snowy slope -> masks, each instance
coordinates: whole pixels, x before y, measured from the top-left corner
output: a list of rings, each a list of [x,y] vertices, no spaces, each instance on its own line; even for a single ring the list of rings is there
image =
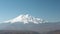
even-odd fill
[[[24,24],[32,22],[31,23],[37,24],[42,23],[48,22],[44,20],[39,18],[36,18],[28,14],[23,14],[21,15],[20,15],[17,17],[16,18],[5,21],[3,21],[8,23],[9,22],[14,23],[19,22],[23,22]]]

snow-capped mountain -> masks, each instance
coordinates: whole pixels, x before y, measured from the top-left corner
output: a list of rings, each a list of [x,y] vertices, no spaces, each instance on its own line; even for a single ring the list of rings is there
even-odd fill
[[[39,18],[34,17],[28,14],[23,14],[21,15],[20,15],[17,17],[16,18],[5,21],[3,22],[7,23],[10,22],[12,23],[21,22],[19,23],[23,22],[24,24],[28,23],[32,23],[36,24],[48,22],[44,20]]]
[[[16,18],[5,21],[2,23],[0,23],[0,30],[23,30],[23,31],[27,30],[32,31],[43,32],[47,32],[53,30],[60,30],[60,22],[53,22],[55,23],[51,22],[48,22],[40,18],[37,18],[32,16],[28,14],[22,14],[24,15],[20,15],[17,17]],[[27,23],[29,24],[26,24]],[[41,23],[43,24],[40,24]]]

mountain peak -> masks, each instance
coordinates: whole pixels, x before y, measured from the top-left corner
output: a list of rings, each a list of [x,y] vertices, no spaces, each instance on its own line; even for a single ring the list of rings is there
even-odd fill
[[[29,23],[33,23],[37,24],[41,23],[45,23],[46,21],[42,19],[38,18],[36,18],[28,14],[23,14],[21,15],[20,15],[17,17],[13,19],[6,21],[4,22],[9,22],[14,23],[19,22],[23,22],[24,24]]]

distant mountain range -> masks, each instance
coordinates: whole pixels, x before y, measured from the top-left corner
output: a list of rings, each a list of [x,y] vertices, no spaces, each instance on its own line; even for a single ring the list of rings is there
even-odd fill
[[[60,30],[53,30],[55,31],[50,31],[43,34],[60,34]]]
[[[28,31],[35,31],[40,33],[44,33],[50,31],[56,30],[60,30],[60,22],[48,22],[42,19],[33,17],[27,14],[25,15],[20,15],[19,17],[9,20],[5,21],[1,23],[0,24],[0,30],[16,30],[21,31],[19,30]]]
[[[40,34],[40,33],[33,31],[24,31],[12,30],[0,30],[0,34]]]
[[[11,23],[13,24],[9,23],[1,23],[0,26],[0,30],[22,30],[26,31],[25,30],[31,31],[42,32],[40,33],[45,32],[56,30],[60,30],[60,22],[54,23],[48,23],[36,24],[33,23],[25,24],[17,22],[18,23]]]

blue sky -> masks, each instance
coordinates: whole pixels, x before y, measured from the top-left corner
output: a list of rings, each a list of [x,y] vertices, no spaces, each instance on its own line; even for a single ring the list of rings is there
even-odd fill
[[[21,15],[19,14],[23,14],[27,13],[35,17],[38,17],[46,20],[51,22],[60,21],[60,0],[0,0],[0,21],[4,21],[9,19],[16,18],[14,17]]]

